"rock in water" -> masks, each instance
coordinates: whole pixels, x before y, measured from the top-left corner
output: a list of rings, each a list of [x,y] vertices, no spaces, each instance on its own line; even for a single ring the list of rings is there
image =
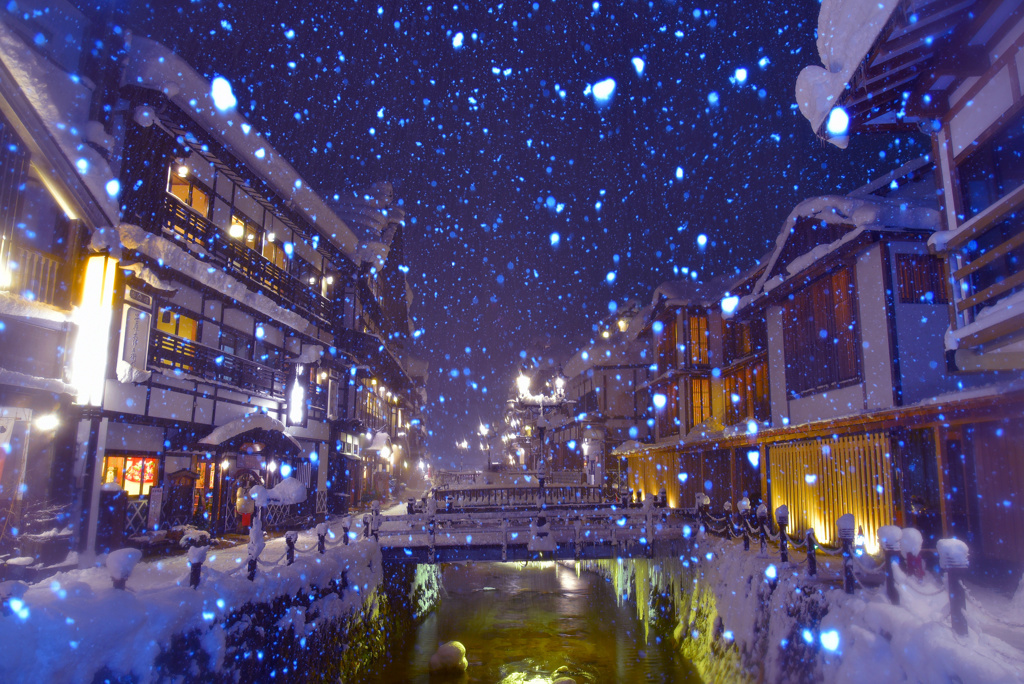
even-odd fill
[[[429,665],[429,669],[431,673],[456,673],[465,672],[468,667],[468,662],[465,656],[466,650],[464,646],[458,641],[450,641],[440,646],[435,654],[430,658]]]

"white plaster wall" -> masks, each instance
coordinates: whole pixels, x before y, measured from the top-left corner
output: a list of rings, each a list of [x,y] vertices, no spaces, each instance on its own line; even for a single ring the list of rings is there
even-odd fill
[[[893,385],[892,352],[889,337],[887,306],[881,243],[876,243],[858,256],[856,263],[856,287],[858,310],[858,324],[860,329],[862,370],[866,408],[874,410],[892,407],[894,403]]]
[[[107,439],[107,449],[117,451],[146,451],[155,452],[163,450],[164,432],[162,427],[111,422],[108,426]]]
[[[146,386],[131,384],[123,384],[113,379],[107,379],[104,397],[104,409],[108,411],[141,415],[145,412],[146,396]]]
[[[949,123],[954,155],[957,155],[969,146],[1013,104],[1013,94],[1010,70],[1007,65],[994,75],[989,81]]]
[[[166,390],[155,387],[151,390],[149,410],[149,415],[154,417],[190,421],[192,417],[192,397],[172,390]]]
[[[864,388],[862,384],[858,384],[838,389],[807,396],[789,401],[789,414],[790,424],[798,424],[834,418],[860,413],[864,411]]]

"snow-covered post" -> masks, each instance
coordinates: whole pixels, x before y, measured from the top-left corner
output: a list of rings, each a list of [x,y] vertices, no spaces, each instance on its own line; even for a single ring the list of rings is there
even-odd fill
[[[811,577],[815,577],[817,572],[816,565],[816,546],[814,530],[812,528],[807,531],[806,536],[807,559],[808,567],[808,575]]]
[[[288,531],[285,535],[285,540],[287,548],[286,551],[287,565],[293,565],[295,558],[295,548],[298,535],[297,531]]]
[[[780,559],[783,564],[788,563],[788,538],[786,534],[786,528],[788,525],[788,506],[784,504],[776,508],[775,514],[776,516],[776,521],[779,527]]]
[[[921,549],[923,545],[923,537],[920,531],[914,528],[904,528],[902,531],[902,537],[900,547],[906,561],[908,574],[913,576],[920,580],[924,579],[924,565],[921,556]]]
[[[109,552],[106,563],[114,588],[122,590],[126,589],[126,581],[130,576],[135,566],[141,558],[141,551],[133,548],[126,548]]]
[[[756,514],[758,523],[760,542],[760,553],[764,556],[767,552],[767,540],[766,525],[768,510],[765,504],[761,502],[756,510]]]
[[[736,536],[736,531],[732,508],[732,503],[727,500],[722,504],[723,514],[726,519],[726,523],[727,539],[730,539]]]
[[[844,588],[846,594],[854,594],[855,582],[852,563],[853,561],[853,550],[852,546],[855,535],[855,520],[853,514],[847,512],[838,519],[837,524],[842,547],[842,553],[844,561]]]
[[[352,525],[352,520],[351,516],[347,515],[342,519],[342,527],[344,536],[343,539],[343,544],[348,546],[349,542],[349,535]]]
[[[502,543],[502,561],[506,561],[507,557],[508,521],[506,517],[503,516],[501,521]],[[433,537],[431,534],[431,547],[433,544]]]
[[[247,546],[248,557],[247,566],[247,576],[250,581],[254,581],[259,557],[266,544],[263,540],[263,522],[264,514],[269,498],[267,490],[261,485],[252,486],[249,494],[255,505],[255,510],[249,534],[249,542]]]
[[[200,582],[202,566],[206,559],[208,546],[204,545],[193,545],[188,550],[188,561],[190,565],[190,573],[189,586],[194,589],[198,588]]]
[[[964,612],[966,607],[966,596],[962,581],[965,571],[969,565],[969,550],[967,544],[960,540],[952,538],[950,539],[940,539],[937,543],[937,550],[939,555],[940,567],[947,572],[948,582],[948,591],[950,602],[950,614],[953,631],[960,636],[966,636],[968,632],[968,626]]]
[[[743,537],[744,549],[745,551],[749,551],[750,547],[750,538],[747,523],[747,519],[750,508],[750,502],[748,497],[744,497],[737,503],[738,515]]]
[[[318,538],[317,549],[321,555],[325,554],[326,548],[326,537],[328,533],[328,525],[325,521],[316,525],[316,533]],[[345,527],[345,522],[343,522],[343,528],[345,536],[345,542],[347,545],[348,537],[348,527]],[[351,520],[346,515],[346,520],[350,526]]]
[[[574,535],[575,537],[574,542],[575,560],[578,561],[581,559],[582,545],[582,521],[578,516],[574,523]]]
[[[893,605],[900,605],[900,598],[896,587],[892,565],[898,561],[902,531],[899,527],[892,525],[888,525],[878,528],[878,534],[879,540],[884,552],[885,560],[886,593]]]
[[[371,517],[369,514],[364,514],[362,519],[363,527],[363,537],[369,539],[370,534],[371,523],[370,525]]]

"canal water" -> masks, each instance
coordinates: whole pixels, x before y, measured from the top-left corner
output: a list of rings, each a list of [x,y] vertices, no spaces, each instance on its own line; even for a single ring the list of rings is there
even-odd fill
[[[380,663],[363,677],[364,682],[462,683],[541,684],[568,676],[579,684],[595,682],[698,682],[702,681],[669,641],[651,633],[648,641],[634,605],[617,602],[613,583],[595,574],[582,571],[578,576],[572,565],[549,563],[470,563],[446,565],[442,570],[443,586],[440,605],[404,644],[393,645],[390,662]],[[454,639],[465,645],[470,668],[464,676],[444,679],[428,675],[428,661],[439,645]]]

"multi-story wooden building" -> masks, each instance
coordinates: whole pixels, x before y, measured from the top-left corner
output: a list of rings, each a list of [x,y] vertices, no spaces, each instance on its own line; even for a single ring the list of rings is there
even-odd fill
[[[102,489],[121,489],[127,499],[126,530],[129,535],[205,517],[220,530],[236,525],[236,489],[293,477],[307,487],[306,514],[345,510],[352,501],[385,496],[421,450],[425,368],[411,354],[404,211],[390,184],[326,200],[236,111],[227,81],[207,82],[181,58],[154,41],[105,36],[103,56],[79,63],[82,36],[105,32],[67,5],[58,11],[7,17],[0,24],[3,67],[3,209],[0,377],[4,431],[18,449],[18,458],[3,460],[4,493],[31,490],[38,501],[76,509],[65,518],[86,552],[95,547]],[[51,45],[37,36],[68,36]],[[21,510],[19,494],[6,508]]]
[[[1012,383],[1024,373],[1024,221],[1024,165],[1021,161],[1024,120],[1024,10],[1015,0],[977,0],[951,4],[901,0],[882,3],[835,2],[821,8],[817,40],[822,66],[806,67],[797,81],[797,103],[820,138],[844,147],[850,136],[873,131],[906,131],[931,136],[934,185],[941,219],[927,246],[941,261],[931,263],[933,301],[941,304],[941,335],[919,335],[903,341],[902,351],[928,348],[930,364],[936,351],[944,352],[944,364],[959,387],[997,379],[1003,383],[984,390],[946,397],[942,417],[927,438],[927,465],[936,483],[930,496],[941,513],[945,529],[971,541],[976,551],[991,559],[1024,563],[1021,552],[1003,541],[1024,535],[1024,514],[1019,499],[1024,480],[1022,405]],[[979,410],[947,410],[956,400],[979,403]],[[896,268],[917,268],[922,256],[896,261]],[[902,392],[915,391],[905,381]]]

